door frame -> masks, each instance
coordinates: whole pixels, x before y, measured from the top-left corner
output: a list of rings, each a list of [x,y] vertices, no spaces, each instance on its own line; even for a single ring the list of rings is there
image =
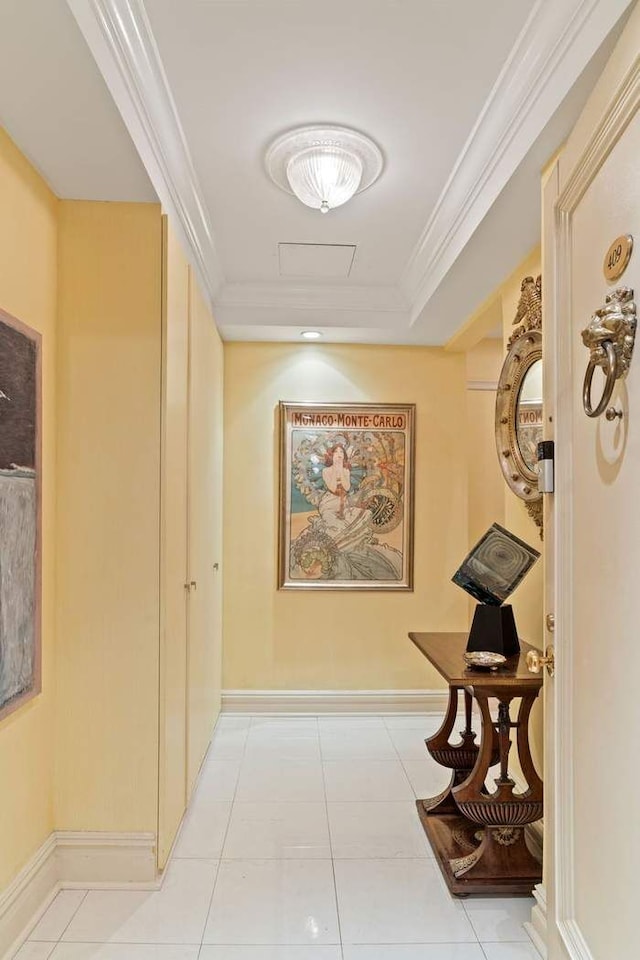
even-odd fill
[[[594,108],[601,99],[600,115],[595,127],[583,128],[579,122],[560,161],[561,185],[552,220],[551,244],[554,268],[552,281],[547,286],[551,314],[548,329],[555,361],[551,370],[556,443],[554,514],[553,534],[549,545],[555,601],[556,676],[552,684],[553,701],[546,733],[551,735],[553,810],[553,873],[555,922],[570,960],[594,960],[575,915],[574,858],[574,824],[573,809],[575,795],[572,761],[575,732],[573,722],[573,658],[575,649],[572,618],[573,562],[572,547],[573,513],[572,493],[573,431],[572,397],[567,385],[572,383],[572,327],[568,318],[572,318],[572,231],[573,215],[580,201],[640,107],[640,55],[636,56],[619,78],[606,70],[601,83],[592,94]],[[607,88],[613,91],[605,100]]]

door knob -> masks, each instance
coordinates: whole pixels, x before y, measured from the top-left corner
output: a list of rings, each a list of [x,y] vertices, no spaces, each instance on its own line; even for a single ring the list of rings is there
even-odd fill
[[[554,647],[551,645],[547,647],[544,657],[539,651],[534,650],[527,652],[526,661],[529,671],[536,674],[540,672],[543,666],[546,666],[549,676],[553,676],[555,668]]]

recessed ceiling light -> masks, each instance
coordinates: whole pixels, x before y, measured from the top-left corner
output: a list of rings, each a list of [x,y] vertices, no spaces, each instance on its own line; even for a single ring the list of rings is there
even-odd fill
[[[322,333],[318,331],[312,330],[306,330],[301,333],[301,336],[306,339],[311,340],[319,339],[322,335]]]

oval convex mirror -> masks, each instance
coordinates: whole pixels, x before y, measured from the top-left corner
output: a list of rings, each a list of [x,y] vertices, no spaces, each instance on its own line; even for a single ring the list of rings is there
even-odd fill
[[[521,295],[514,323],[517,327],[509,341],[507,354],[501,372],[497,390],[495,427],[497,451],[502,472],[510,489],[525,502],[528,512],[542,531],[542,496],[538,489],[537,443],[543,439],[541,297],[541,278],[525,277],[521,285]]]
[[[533,473],[537,473],[537,445],[542,439],[542,404],[543,400],[542,385],[542,361],[540,357],[532,363],[525,372],[522,379],[516,407],[516,439],[525,466]]]

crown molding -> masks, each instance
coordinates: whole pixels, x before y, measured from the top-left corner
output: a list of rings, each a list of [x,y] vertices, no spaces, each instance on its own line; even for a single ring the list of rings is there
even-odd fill
[[[66,0],[89,47],[134,143],[165,211],[171,216],[184,243],[185,251],[211,301],[215,299],[224,281],[224,274],[216,249],[213,232],[197,176],[156,42],[142,0]]]
[[[472,130],[402,275],[401,286],[412,306],[410,323],[414,323],[533,144],[601,43],[630,4],[632,0],[537,0]]]
[[[365,327],[375,342],[379,339],[379,334],[387,334],[382,338],[386,343],[392,333],[391,341],[401,331],[409,331],[409,306],[398,287],[390,286],[322,286],[291,284],[277,284],[233,283],[224,285],[215,304],[216,320],[224,337],[235,340],[237,335],[271,330],[279,338],[288,330],[308,325],[334,331],[352,329],[361,333]]]
[[[320,286],[289,284],[228,283],[221,290],[217,302],[220,306],[267,307],[288,310],[312,310],[317,309],[391,313],[406,312],[409,306],[399,288],[392,286]]]

